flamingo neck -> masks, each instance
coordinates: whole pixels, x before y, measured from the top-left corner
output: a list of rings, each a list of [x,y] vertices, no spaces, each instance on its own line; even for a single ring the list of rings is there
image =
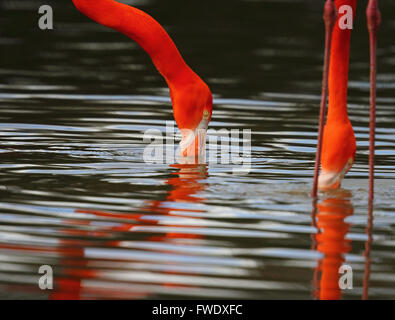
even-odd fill
[[[186,64],[176,46],[170,37],[157,21],[147,14],[136,8],[111,0],[72,0],[77,9],[93,20],[102,25],[115,30],[133,39],[148,53],[159,72],[165,79],[171,90],[181,86],[189,81],[202,81]]]
[[[333,30],[331,52],[330,57],[329,80],[329,104],[327,121],[343,121],[341,122],[349,121],[347,111],[347,97],[348,85],[349,63],[350,49],[351,29],[341,29],[339,22],[343,15],[339,14]],[[356,4],[356,0],[336,0],[335,3],[338,11],[341,6],[346,5],[352,7],[354,16],[355,14]]]

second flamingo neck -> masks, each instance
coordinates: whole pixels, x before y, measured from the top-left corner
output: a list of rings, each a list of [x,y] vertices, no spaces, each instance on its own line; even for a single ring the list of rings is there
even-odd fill
[[[335,25],[332,36],[332,44],[330,58],[329,81],[329,98],[328,117],[328,121],[348,121],[347,106],[348,78],[349,70],[350,49],[351,29],[341,29],[339,25],[340,16]],[[353,1],[339,1],[342,2],[348,2],[353,3]]]

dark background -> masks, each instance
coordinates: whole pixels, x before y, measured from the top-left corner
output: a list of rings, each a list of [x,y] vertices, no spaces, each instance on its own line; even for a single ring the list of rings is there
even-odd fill
[[[256,97],[263,91],[280,91],[319,94],[323,46],[323,29],[322,14],[324,1],[264,1],[214,1],[152,0],[148,1],[124,1],[148,12],[164,26],[178,46],[188,64],[206,80],[216,95],[229,98]],[[153,87],[165,87],[164,81],[160,79],[146,54],[130,40],[130,47],[124,44],[128,41],[124,36],[108,30],[92,22],[76,10],[71,1],[45,1],[54,8],[55,31],[41,31],[37,25],[38,17],[37,10],[42,1],[13,1],[1,0],[0,31],[2,49],[0,53],[0,82],[8,84],[55,84],[61,86],[76,85],[76,91],[95,93],[142,93]],[[368,81],[368,37],[365,19],[365,6],[368,1],[358,1],[357,15],[352,40],[351,68],[350,79],[354,81]],[[394,64],[388,51],[392,53],[393,43],[395,4],[389,0],[380,0],[383,22],[380,32],[379,48],[379,78],[383,83],[379,90],[383,88],[387,79],[384,74],[394,73]],[[85,48],[90,43],[123,43],[121,49],[101,50],[76,48],[75,42],[85,43]],[[125,63],[143,65],[135,70],[124,70]],[[359,93],[368,91],[365,84],[357,87]],[[37,73],[40,77],[30,75],[26,70]],[[381,90],[380,95],[388,95],[388,90]],[[100,61],[99,65],[93,61]]]

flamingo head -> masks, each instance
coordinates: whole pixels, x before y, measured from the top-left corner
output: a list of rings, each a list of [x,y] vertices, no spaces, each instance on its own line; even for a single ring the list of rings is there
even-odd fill
[[[171,87],[171,95],[173,106],[174,117],[182,135],[182,140],[180,144],[180,157],[195,157],[204,153],[205,151],[206,134],[209,122],[210,122],[213,108],[213,101],[211,92],[209,88],[202,80],[199,79],[196,81],[189,82],[176,88]]]
[[[347,121],[342,121],[328,122],[325,127],[321,161],[321,171],[318,182],[318,186],[320,190],[336,189],[340,187],[342,180],[347,172],[350,170],[354,162],[356,150],[356,142],[354,132],[350,122],[347,118]]]

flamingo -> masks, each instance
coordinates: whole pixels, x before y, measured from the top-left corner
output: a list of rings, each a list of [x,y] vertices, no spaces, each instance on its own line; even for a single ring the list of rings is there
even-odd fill
[[[196,156],[204,152],[206,135],[208,124],[211,119],[213,104],[212,94],[206,83],[186,64],[176,46],[168,34],[156,20],[141,10],[112,0],[72,0],[78,10],[93,20],[102,25],[115,30],[134,40],[148,53],[157,69],[166,81],[170,91],[174,117],[182,136],[180,147],[181,157]]]
[[[325,4],[324,17],[326,32],[325,54],[320,118],[314,182],[312,195],[316,198],[318,189],[325,190],[339,188],[345,175],[353,165],[356,152],[356,142],[354,132],[347,111],[347,96],[351,29],[341,29],[340,23],[340,16],[336,18],[338,10],[344,5],[350,6],[355,14],[357,0],[327,0]],[[371,95],[370,104],[370,145],[369,168],[369,199],[373,201],[374,187],[374,157],[376,94],[376,59],[377,33],[381,20],[380,12],[378,8],[378,0],[369,0],[366,12],[370,42],[370,68]],[[327,120],[324,128],[327,96],[329,91],[329,102]],[[321,174],[319,169],[321,163]]]
[[[181,155],[185,156],[198,154],[204,151],[206,133],[212,113],[213,102],[211,93],[209,88],[199,76],[188,67],[171,38],[157,21],[139,9],[111,0],[72,0],[77,9],[98,23],[118,31],[135,40],[150,56],[154,64],[169,86],[175,120],[182,134],[181,147]],[[356,144],[354,132],[347,113],[347,91],[351,29],[342,30],[339,25],[340,18],[336,19],[336,10],[345,5],[352,7],[354,15],[356,7],[356,0],[326,0],[324,17],[326,28],[326,35],[324,69],[319,129],[313,190],[312,195],[316,197],[318,188],[323,190],[328,189],[339,188],[344,176],[351,168],[354,162],[356,150]],[[370,116],[369,199],[373,201],[374,187],[374,150],[375,128],[376,90],[376,59],[377,33],[381,18],[378,6],[378,0],[369,0],[367,11],[368,28],[370,37],[371,69],[371,87]],[[329,91],[329,108],[327,121],[324,127],[328,89]],[[320,175],[320,164],[322,171]]]

